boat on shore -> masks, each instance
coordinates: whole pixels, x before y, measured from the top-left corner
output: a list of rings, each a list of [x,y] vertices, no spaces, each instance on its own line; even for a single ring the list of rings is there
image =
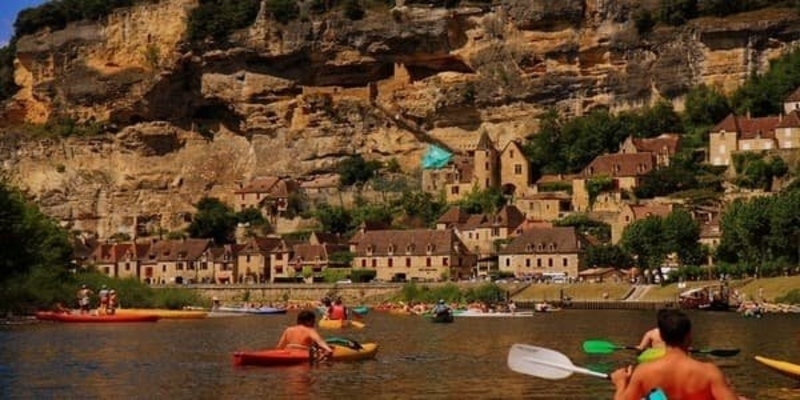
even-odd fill
[[[207,317],[208,311],[188,310],[151,309],[117,309],[115,314],[120,316],[127,315],[156,315],[161,319],[203,319]]]
[[[258,308],[240,307],[233,307],[222,306],[212,309],[212,312],[232,313],[236,313],[256,315],[279,315],[287,313],[287,309],[283,308],[263,307]]]
[[[155,322],[160,319],[158,315],[149,315],[145,314],[139,315],[103,315],[45,312],[37,312],[35,315],[37,319],[45,321],[52,321],[66,323],[126,323],[149,322]]]

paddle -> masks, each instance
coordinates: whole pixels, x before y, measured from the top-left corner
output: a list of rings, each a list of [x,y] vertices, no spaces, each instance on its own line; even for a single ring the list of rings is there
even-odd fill
[[[639,350],[634,346],[622,346],[614,344],[608,341],[602,340],[588,340],[584,341],[582,346],[584,351],[588,354],[610,354],[618,350]]]
[[[709,354],[718,357],[731,357],[740,353],[740,349],[690,349],[690,352],[694,354]],[[642,352],[637,358],[638,363],[643,363],[655,360],[664,356],[666,350],[662,348],[651,348]]]
[[[609,379],[609,375],[573,365],[571,361],[566,355],[550,349],[530,345],[520,344],[514,344],[510,349],[507,360],[508,367],[515,372],[552,380],[563,379],[577,373],[607,379]]]

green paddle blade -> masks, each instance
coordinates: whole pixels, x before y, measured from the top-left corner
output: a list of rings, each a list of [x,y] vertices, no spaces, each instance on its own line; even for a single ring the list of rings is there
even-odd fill
[[[612,343],[602,340],[588,340],[584,341],[582,346],[584,351],[589,354],[610,354],[621,347],[616,346]]]

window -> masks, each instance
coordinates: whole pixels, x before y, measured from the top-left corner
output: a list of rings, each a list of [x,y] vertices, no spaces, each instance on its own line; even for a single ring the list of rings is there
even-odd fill
[[[443,257],[442,260],[442,265],[446,267],[447,265],[448,267],[448,262],[449,262],[447,257]]]
[[[408,268],[412,267],[411,266],[411,258],[407,257],[405,260],[405,266]]]
[[[372,268],[377,268],[377,259],[372,259],[372,263],[371,264]]]
[[[130,271],[130,263],[125,263],[125,271]]]
[[[513,159],[514,157],[514,151],[512,148],[509,152],[509,158]]]
[[[529,243],[529,244],[526,245],[526,252],[533,252],[533,245]]]
[[[553,260],[552,258],[548,258],[548,267],[551,267],[552,269],[553,265]]]
[[[459,195],[459,186],[456,185],[451,187],[451,194],[457,195],[458,193]]]
[[[505,261],[505,266],[508,267],[510,266],[510,258],[506,258]]]
[[[429,243],[426,247],[426,251],[429,253],[433,252],[435,248],[435,246],[434,245]]]
[[[201,269],[204,270],[208,270],[208,263],[206,262],[202,262],[201,265]]]
[[[393,267],[393,258],[388,258],[388,267],[391,268]]]
[[[162,272],[166,272],[167,268],[166,264],[162,264]]]
[[[542,260],[539,258],[537,258],[537,267],[540,268],[542,267]]]
[[[526,258],[525,262],[525,266],[528,267],[532,266],[531,265],[530,259],[528,258]]]
[[[366,259],[362,259],[361,262],[361,266],[362,268],[366,268],[367,264]]]
[[[184,268],[184,264],[182,262],[178,262],[177,264],[176,262],[176,269],[179,270],[183,270]]]
[[[499,236],[499,228],[495,227],[496,228],[492,228],[492,236],[494,237]]]
[[[521,175],[522,173],[522,165],[520,164],[516,164],[514,167],[514,174],[517,175]]]
[[[252,256],[248,255],[246,257],[246,262],[249,263],[251,262],[251,257]]]
[[[485,166],[484,164],[485,170],[489,170],[489,163],[487,162],[485,162]]]
[[[431,267],[432,263],[431,264],[431,259],[432,258],[428,257],[426,259],[426,267]]]
[[[283,254],[281,252],[277,252],[279,253],[276,253],[275,258],[277,260],[282,260],[283,258]]]
[[[104,274],[106,275],[110,275],[110,268],[108,267],[104,267]]]
[[[389,255],[392,255],[394,253],[395,247],[393,244],[390,244],[388,247],[387,251]]]
[[[568,258],[566,257],[565,256],[562,260],[562,266],[564,267],[568,267]]]

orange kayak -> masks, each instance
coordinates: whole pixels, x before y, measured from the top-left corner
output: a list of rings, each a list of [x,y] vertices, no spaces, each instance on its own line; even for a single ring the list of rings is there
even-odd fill
[[[48,312],[36,312],[36,318],[40,320],[53,321],[68,323],[122,323],[145,322],[155,322],[160,318],[156,315],[101,315],[79,314],[72,314]]]
[[[252,352],[238,352],[234,353],[234,366],[241,366],[252,365],[259,366],[286,366],[304,364],[310,363],[310,354],[309,350],[294,349],[272,349]],[[345,346],[335,345],[331,345],[333,353],[330,359],[333,361],[355,361],[374,358],[379,346],[375,343],[363,343],[361,349],[353,349]]]

